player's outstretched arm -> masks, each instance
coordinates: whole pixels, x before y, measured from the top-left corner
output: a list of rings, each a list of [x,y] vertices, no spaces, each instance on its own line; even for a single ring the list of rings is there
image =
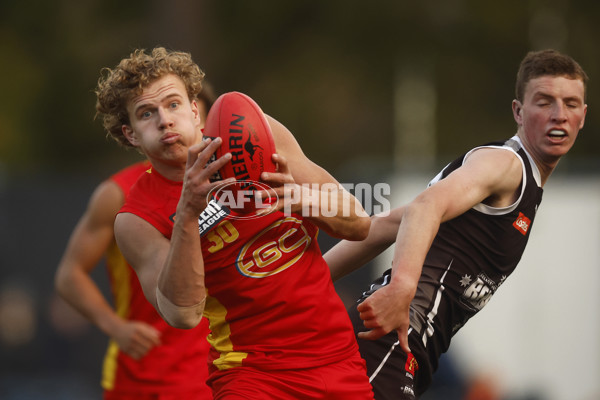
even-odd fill
[[[399,226],[401,221],[404,208],[400,207],[389,212],[371,216],[371,226],[367,238],[361,241],[352,241],[342,240],[324,254],[324,259],[328,262],[333,282],[363,266],[376,257],[384,251],[395,242]]]

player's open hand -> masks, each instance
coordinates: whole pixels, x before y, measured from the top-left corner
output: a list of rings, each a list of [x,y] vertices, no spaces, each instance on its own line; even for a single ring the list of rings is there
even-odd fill
[[[150,325],[140,321],[124,321],[115,332],[112,336],[117,343],[120,349],[134,359],[138,360],[145,356],[151,349],[161,344],[160,337],[160,333],[157,329]]]
[[[270,207],[260,211],[263,215],[274,211],[299,212],[302,208],[299,200],[302,188],[296,184],[289,167],[288,161],[281,155],[277,154],[273,154],[272,158],[277,166],[277,172],[262,172],[260,179],[268,185],[271,189],[259,190],[254,195],[262,199],[277,199],[277,201],[272,201]]]
[[[208,163],[215,152],[222,142],[222,138],[216,138],[213,140],[205,140],[192,146],[188,150],[188,156],[184,178],[180,205],[189,206],[197,215],[206,208],[208,195],[216,187],[224,184],[236,182],[234,178],[230,178],[219,182],[210,182],[210,178],[224,165],[231,160],[231,153],[227,153],[221,157],[212,162]]]
[[[377,290],[361,303],[357,307],[360,317],[368,331],[358,333],[358,337],[362,339],[376,340],[394,330],[396,330],[398,334],[399,343],[403,351],[409,354],[410,350],[408,343],[409,315],[409,306],[413,296],[409,291],[404,290],[401,286],[391,283]]]

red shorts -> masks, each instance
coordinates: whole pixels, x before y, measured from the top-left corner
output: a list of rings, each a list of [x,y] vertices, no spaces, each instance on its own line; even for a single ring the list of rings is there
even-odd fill
[[[365,363],[363,359],[357,354],[353,358],[324,366],[307,369],[272,371],[259,370],[251,367],[238,367],[212,373],[208,381],[213,390],[214,400],[253,400],[268,399],[289,400],[308,399],[333,400],[373,400],[373,394],[372,389],[367,377]]]
[[[165,392],[143,393],[117,392],[104,390],[103,400],[204,400],[212,398],[209,388],[206,388],[201,391],[196,390],[190,391],[176,391],[170,393],[166,391]]]

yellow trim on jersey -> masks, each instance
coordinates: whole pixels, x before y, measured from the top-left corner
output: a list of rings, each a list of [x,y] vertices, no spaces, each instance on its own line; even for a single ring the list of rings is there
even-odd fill
[[[114,390],[116,372],[117,368],[117,356],[119,351],[119,347],[115,341],[111,339],[109,343],[105,357],[103,363],[101,385],[103,389],[108,390]]]
[[[117,315],[123,318],[128,318],[130,310],[131,292],[131,270],[114,241],[107,251],[107,257],[106,261],[108,272],[111,278],[111,283],[114,300],[114,304]],[[118,343],[111,339],[104,357],[102,372],[102,387],[106,390],[113,390],[117,371],[117,358],[119,351]]]
[[[211,296],[207,296],[204,316],[208,318],[210,322],[210,333],[207,338],[210,345],[220,353],[220,357],[213,361],[213,365],[220,370],[224,370],[242,365],[242,361],[248,356],[248,353],[233,351],[233,345],[231,341],[231,333],[230,326],[225,319],[227,312],[224,306]]]
[[[130,310],[131,292],[131,268],[129,267],[120,251],[114,242],[113,243],[107,252],[107,266],[109,274],[112,278],[112,288],[116,312],[121,318],[128,318]]]

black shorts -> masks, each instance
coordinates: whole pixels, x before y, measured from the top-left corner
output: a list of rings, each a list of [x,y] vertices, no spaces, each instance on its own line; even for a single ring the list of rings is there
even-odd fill
[[[397,333],[394,331],[375,341],[363,339],[357,339],[361,355],[366,361],[368,375],[374,392],[375,400],[414,400],[427,389],[431,382],[432,373],[428,363],[424,357],[424,352],[415,350],[421,350],[416,335],[409,335],[409,344],[414,353],[406,354],[399,346]],[[349,314],[353,324],[355,333],[366,330],[355,306],[350,308]]]

